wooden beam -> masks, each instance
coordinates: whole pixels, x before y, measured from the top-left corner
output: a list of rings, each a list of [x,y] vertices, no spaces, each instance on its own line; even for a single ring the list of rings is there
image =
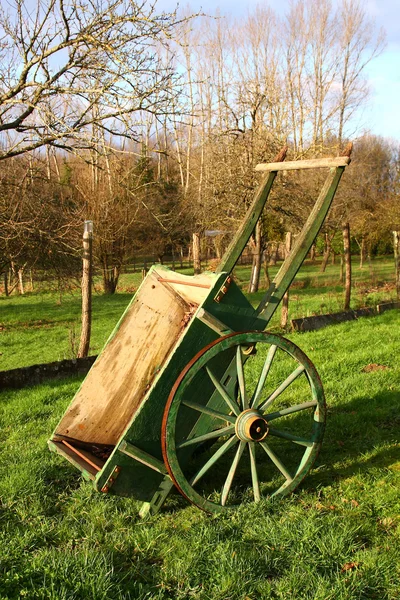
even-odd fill
[[[226,335],[233,332],[229,327],[224,324],[218,319],[208,312],[202,308],[200,308],[196,316],[202,322],[221,336]]]
[[[327,168],[346,167],[350,162],[350,157],[344,156],[340,157],[306,160],[292,161],[283,162],[263,163],[256,165],[255,170],[258,171],[278,171],[299,170],[317,168]]]
[[[163,462],[155,457],[124,440],[118,445],[118,450],[128,456],[161,474],[169,477],[167,470]]]

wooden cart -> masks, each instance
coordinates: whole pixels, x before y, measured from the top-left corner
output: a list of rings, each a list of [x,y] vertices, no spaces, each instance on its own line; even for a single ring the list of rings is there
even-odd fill
[[[134,497],[145,502],[140,514],[158,511],[174,484],[189,501],[209,512],[224,511],[247,500],[259,501],[262,496],[281,496],[294,490],[311,468],[321,445],[325,424],[326,411],[323,389],[315,368],[307,356],[290,340],[264,331],[278,305],[300,267],[323,223],[350,155],[350,148],[343,157],[306,161],[284,162],[285,152],[281,152],[276,162],[255,167],[265,174],[246,217],[224,256],[217,272],[187,277],[157,264],[152,267],[78,391],[49,441],[50,448],[70,461],[100,492]],[[257,308],[253,308],[232,277],[231,273],[261,214],[278,171],[324,167],[330,170],[313,209],[286,260]]]

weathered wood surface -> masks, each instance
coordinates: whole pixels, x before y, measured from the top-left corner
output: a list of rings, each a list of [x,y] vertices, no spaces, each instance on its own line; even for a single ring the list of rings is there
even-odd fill
[[[116,331],[95,363],[56,430],[54,439],[65,437],[90,443],[116,445],[123,432],[181,334],[191,313],[191,307],[186,300],[193,302],[207,295],[208,289],[193,287],[185,287],[184,292],[185,299],[177,294],[173,286],[159,281],[160,275],[154,270],[148,276],[125,313]]]
[[[200,274],[193,277],[181,274],[177,272],[170,272],[167,276],[164,272],[160,272],[157,276],[159,281],[175,292],[184,300],[189,304],[195,304],[199,305],[207,295],[214,281],[210,279],[210,275],[204,274]]]
[[[343,156],[341,157],[327,158],[307,160],[290,161],[284,162],[261,163],[255,166],[255,170],[260,172],[269,171],[271,172],[276,171],[303,170],[305,169],[345,167],[350,163],[351,157]]]

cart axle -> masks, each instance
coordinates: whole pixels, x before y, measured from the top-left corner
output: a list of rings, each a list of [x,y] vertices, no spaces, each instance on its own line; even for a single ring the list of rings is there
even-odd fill
[[[235,426],[235,431],[237,436],[241,441],[248,442],[259,442],[265,439],[269,431],[269,424],[260,412],[254,409],[247,409],[238,416]]]

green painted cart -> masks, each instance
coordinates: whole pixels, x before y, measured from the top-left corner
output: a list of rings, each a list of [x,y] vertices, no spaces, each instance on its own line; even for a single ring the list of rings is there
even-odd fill
[[[255,167],[265,174],[246,217],[224,256],[217,272],[186,277],[157,264],[152,267],[84,381],[49,441],[50,449],[60,454],[81,471],[99,492],[134,497],[144,502],[141,514],[158,511],[174,485],[190,502],[209,512],[225,511],[244,502],[285,495],[294,490],[311,468],[320,448],[324,432],[326,411],[323,389],[315,368],[307,356],[290,340],[264,331],[278,305],[300,267],[323,223],[346,165],[350,163],[350,149],[343,157],[306,161],[284,162],[285,151],[281,152],[276,162]],[[261,214],[278,171],[324,167],[330,170],[313,209],[291,251],[258,307],[254,308],[239,289],[231,273]]]

